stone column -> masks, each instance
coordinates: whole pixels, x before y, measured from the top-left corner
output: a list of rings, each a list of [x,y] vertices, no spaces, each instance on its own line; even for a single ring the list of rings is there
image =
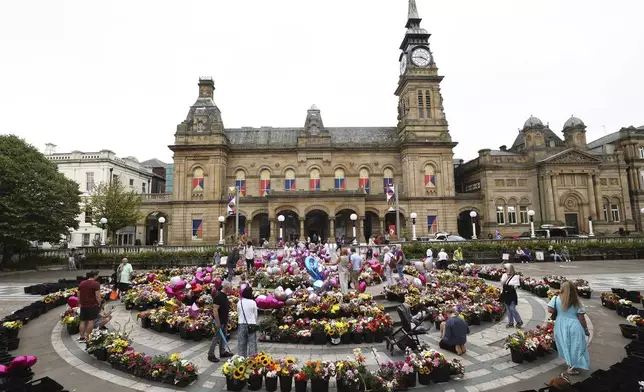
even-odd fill
[[[275,240],[273,237],[274,229],[274,228],[276,220],[273,218],[269,218],[269,238],[271,243],[276,241]]]
[[[247,240],[251,240],[252,241],[251,231],[252,225],[252,221],[247,218],[245,221],[245,225]]]
[[[331,216],[333,217],[329,217],[329,242],[333,241],[335,244],[335,216]]]
[[[380,235],[383,235],[384,237],[385,231],[385,218],[380,218]]]
[[[598,220],[599,216],[595,215],[597,212],[597,207],[595,198],[595,194],[593,181],[593,177],[590,173],[588,176],[588,190],[589,210],[589,214],[591,217],[592,215],[594,220]]]
[[[549,221],[553,220],[555,215],[554,210],[553,191],[552,186],[551,175],[547,174],[542,178],[546,189],[545,193],[546,199],[547,213],[546,220]]]
[[[362,225],[362,229],[361,234],[364,239],[365,239],[365,243],[367,243],[369,242],[367,237],[365,233],[366,221],[366,216],[362,217],[361,216]]]
[[[553,202],[553,213],[554,220],[558,220],[557,213],[558,201],[556,189],[556,175],[552,175],[550,178]]]
[[[299,219],[300,225],[300,240],[303,241],[306,239],[305,232],[305,218],[300,217]]]
[[[601,197],[600,186],[600,182],[597,176],[598,175],[592,175],[593,186],[594,196],[596,208],[597,220],[603,220],[604,218],[602,213],[603,211],[603,207]]]

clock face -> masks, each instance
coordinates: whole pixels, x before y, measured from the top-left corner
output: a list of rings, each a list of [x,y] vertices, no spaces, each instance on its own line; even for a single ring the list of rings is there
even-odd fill
[[[428,66],[431,60],[431,55],[429,51],[427,49],[423,48],[419,48],[415,50],[414,50],[412,54],[412,60],[414,64],[420,67],[423,67]]]
[[[405,73],[407,66],[407,55],[404,55],[401,60],[400,63],[400,73],[403,74]]]

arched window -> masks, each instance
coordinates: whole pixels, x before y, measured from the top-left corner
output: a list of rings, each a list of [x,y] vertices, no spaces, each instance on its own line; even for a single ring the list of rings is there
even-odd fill
[[[389,187],[393,186],[393,170],[389,168],[386,168],[383,173],[383,185],[385,194],[386,194]]]
[[[423,92],[424,91],[420,90],[418,92],[418,109],[419,119],[424,119],[424,113],[423,96]]]
[[[288,169],[285,173],[285,191],[295,191],[296,189],[295,171],[292,169]]]
[[[192,191],[195,192],[203,192],[204,190],[204,174],[203,169],[199,168],[195,168],[193,171],[192,187]]]
[[[359,187],[364,190],[366,194],[370,194],[370,183],[369,172],[368,170],[364,168],[360,170],[359,175],[360,176],[359,181]]]
[[[245,173],[244,171],[240,169],[236,173],[235,187],[241,196],[246,196],[246,184]]]
[[[609,205],[610,203],[608,199],[606,198],[602,198],[603,210],[604,221],[610,221],[609,212]]]
[[[611,219],[614,222],[620,222],[620,200],[617,198],[613,198],[610,205]]]
[[[319,191],[320,189],[320,173],[318,169],[312,169],[310,172],[310,182],[309,186],[311,191]]]
[[[261,196],[265,196],[269,195],[270,191],[270,187],[271,177],[270,172],[265,169],[260,172],[260,194]]]
[[[517,203],[516,199],[511,198],[508,202],[507,211],[508,224],[516,224],[517,222]]]
[[[436,187],[436,178],[434,166],[430,165],[432,164],[427,164],[424,171],[425,173],[424,180],[425,188],[431,189],[435,189]]]
[[[343,169],[336,169],[335,171],[334,184],[334,188],[336,191],[341,190],[345,190],[345,173]]]
[[[430,90],[426,90],[425,93],[425,105],[426,115],[426,119],[430,119],[431,117],[431,92]]]
[[[505,220],[505,201],[501,199],[497,199],[495,203],[496,216],[497,224],[499,225],[503,225],[506,223]]]

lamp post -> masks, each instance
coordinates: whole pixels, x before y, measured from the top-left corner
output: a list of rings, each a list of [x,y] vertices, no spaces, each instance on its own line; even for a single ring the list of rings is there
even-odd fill
[[[416,241],[417,240],[416,231],[416,223],[417,213],[413,212],[410,215],[410,216],[412,220],[412,241]]]
[[[528,211],[528,215],[530,220],[531,236],[531,238],[535,238],[536,237],[535,233],[534,224],[534,219],[535,211],[531,209],[531,210]]]
[[[278,221],[280,226],[280,235],[278,240],[283,240],[283,222],[285,221],[285,217],[283,215],[279,215],[278,217]]]
[[[103,217],[99,220],[101,227],[102,231],[101,238],[101,246],[105,246],[106,245],[105,240],[106,235],[105,231],[106,227],[105,227],[108,221],[107,218]]]
[[[163,226],[166,221],[166,220],[163,216],[159,218],[158,221],[160,225],[160,235],[158,243],[158,245],[162,246],[164,244],[163,241]]]
[[[592,216],[590,216],[588,217],[589,231],[589,237],[594,237],[593,227],[593,223]]]
[[[225,241],[223,235],[223,231],[225,218],[224,216],[220,216],[218,217],[219,225],[219,236],[220,238],[219,243],[220,245],[224,245]]]
[[[352,222],[353,228],[353,239],[352,243],[353,245],[357,245],[356,228],[356,224],[357,216],[355,213],[350,215],[350,218]]]
[[[471,211],[470,214],[472,227],[473,233],[471,239],[473,240],[477,240],[476,226],[476,222],[477,212],[475,211]]]

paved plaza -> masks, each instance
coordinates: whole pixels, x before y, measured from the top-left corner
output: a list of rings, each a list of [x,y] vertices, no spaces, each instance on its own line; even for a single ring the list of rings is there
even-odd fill
[[[97,360],[84,352],[80,344],[70,337],[58,322],[62,307],[50,312],[22,328],[20,349],[12,354],[36,355],[40,358],[34,369],[37,377],[49,376],[58,381],[71,391],[173,391],[167,385],[139,379],[112,368],[109,364]],[[593,290],[593,299],[584,301],[588,313],[591,341],[589,348],[592,370],[606,368],[625,357],[624,347],[629,341],[622,337],[617,325],[625,320],[600,305],[599,293],[614,287],[644,291],[644,270],[642,261],[597,261],[562,263],[519,264],[516,268],[527,276],[538,277],[553,274],[588,280]],[[442,384],[433,384],[429,389],[439,391],[516,391],[542,388],[544,382],[564,370],[563,362],[553,353],[534,362],[517,365],[510,361],[509,351],[503,348],[503,340],[510,332],[505,327],[505,319],[497,323],[484,322],[481,326],[472,326],[468,341],[468,351],[461,359],[467,370],[463,379]],[[210,363],[205,356],[210,341],[197,342],[181,340],[178,335],[164,334],[141,328],[136,322],[136,311],[127,311],[121,303],[115,303],[114,318],[111,327],[116,329],[127,324],[133,328],[130,338],[135,349],[149,354],[172,353],[176,352],[199,366],[199,378],[193,385],[179,390],[196,392],[225,389],[225,381],[219,369],[223,363]],[[377,361],[400,360],[404,357],[398,349],[392,356],[385,352],[385,344],[318,346],[259,342],[259,348],[278,357],[292,355],[301,362],[309,359],[338,360],[349,356],[355,346],[361,347],[369,366],[377,366]],[[4,315],[35,300],[38,296],[25,295],[22,290],[25,285],[75,277],[79,273],[63,271],[31,272],[0,276],[0,310]],[[545,300],[521,291],[518,309],[524,320],[526,329],[531,329],[548,319]],[[433,329],[425,339],[432,348],[438,348],[439,334]],[[378,294],[382,287],[369,287],[368,292]],[[232,351],[236,351],[236,340],[234,334],[230,344]],[[454,354],[443,352],[450,360]],[[370,351],[373,347],[376,351],[375,355]]]

